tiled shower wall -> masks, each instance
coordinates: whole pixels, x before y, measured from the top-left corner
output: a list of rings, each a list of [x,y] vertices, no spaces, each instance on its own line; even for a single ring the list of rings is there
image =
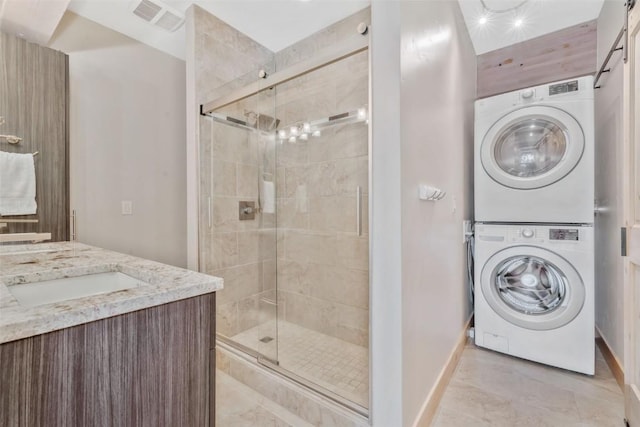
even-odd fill
[[[257,214],[255,220],[240,221],[238,215],[238,201],[257,201],[261,161],[263,157],[264,143],[256,133],[215,122],[210,118],[199,115],[200,167],[200,270],[225,279],[225,289],[217,294],[217,331],[230,337],[267,319],[260,316],[260,300],[275,299],[275,245],[274,218],[267,218],[265,225],[261,214]],[[199,104],[206,103],[228,93],[234,89],[256,79],[258,70],[272,65],[273,53],[199,7],[193,6],[194,15],[196,78]],[[259,101],[269,102],[267,94],[232,105],[224,112],[243,121],[245,109],[256,111]],[[275,319],[274,305],[269,305],[271,320]]]
[[[369,294],[368,253],[368,125],[363,122],[332,127],[323,131],[321,137],[293,143],[286,141],[277,145],[277,188],[278,236],[277,275],[279,306],[279,318],[359,345],[368,345]],[[321,119],[366,107],[368,103],[368,52],[363,52],[277,86],[277,117],[286,125]],[[363,37],[355,31],[359,22],[370,23],[370,10],[366,9],[276,54],[276,67],[281,69],[303,59],[313,57],[319,50],[343,43],[349,38]],[[362,235],[356,234],[356,189],[359,185],[362,190]]]

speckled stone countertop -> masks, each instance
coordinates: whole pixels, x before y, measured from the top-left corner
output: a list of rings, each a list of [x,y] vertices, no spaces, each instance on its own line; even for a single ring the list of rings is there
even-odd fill
[[[213,292],[222,289],[223,281],[219,278],[107,250],[73,242],[0,246],[0,343],[16,340],[171,302]],[[22,307],[10,292],[8,287],[28,283],[104,272],[121,272],[149,284],[139,287],[31,307]]]

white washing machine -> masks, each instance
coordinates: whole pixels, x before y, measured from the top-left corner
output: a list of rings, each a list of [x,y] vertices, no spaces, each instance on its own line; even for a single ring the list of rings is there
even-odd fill
[[[588,76],[580,78],[539,86],[475,101],[475,220],[479,222],[553,223],[594,223],[594,104],[593,78]]]
[[[514,356],[586,374],[593,375],[595,367],[594,306],[594,251],[593,228],[589,226],[555,225],[510,225],[476,224],[475,315],[475,341],[476,345]]]

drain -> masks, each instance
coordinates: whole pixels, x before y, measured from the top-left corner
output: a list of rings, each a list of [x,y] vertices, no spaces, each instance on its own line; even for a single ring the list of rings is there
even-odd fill
[[[272,341],[273,339],[272,337],[266,336],[262,338],[258,341],[260,341],[264,343],[268,343]]]

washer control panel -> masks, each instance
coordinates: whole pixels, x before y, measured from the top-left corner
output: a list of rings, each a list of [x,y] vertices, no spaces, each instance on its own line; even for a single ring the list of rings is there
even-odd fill
[[[549,239],[552,240],[575,241],[579,241],[579,229],[570,229],[550,228],[549,231]]]
[[[581,250],[593,251],[593,227],[570,224],[515,224],[511,225],[497,224],[476,223],[475,228],[476,243],[484,242],[491,244],[532,246],[546,246],[570,250]]]

